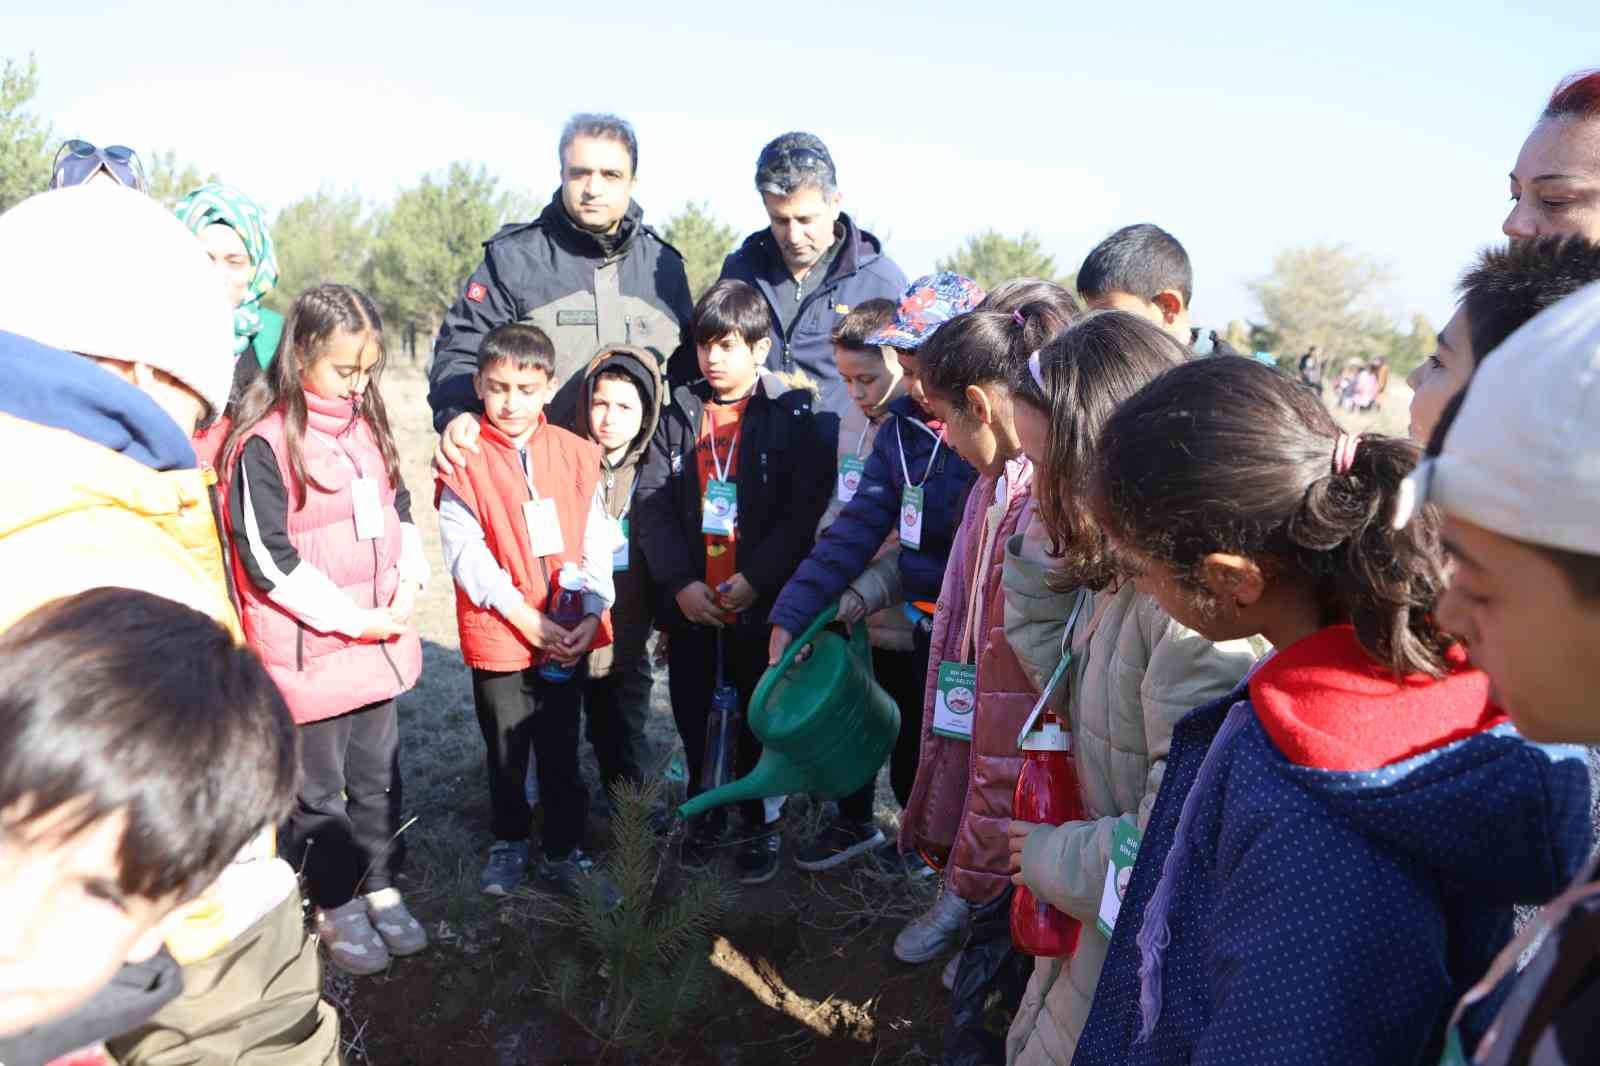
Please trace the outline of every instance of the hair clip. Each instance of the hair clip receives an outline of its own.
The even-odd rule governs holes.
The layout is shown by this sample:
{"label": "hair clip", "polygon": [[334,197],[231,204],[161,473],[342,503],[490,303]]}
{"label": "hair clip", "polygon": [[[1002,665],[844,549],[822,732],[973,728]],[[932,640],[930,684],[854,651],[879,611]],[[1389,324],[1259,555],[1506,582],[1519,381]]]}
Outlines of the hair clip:
{"label": "hair clip", "polygon": [[1014,309],[1012,313],[1012,319],[1018,327],[1026,327],[1026,319],[1020,309]]}
{"label": "hair clip", "polygon": [[1040,350],[1034,350],[1028,357],[1027,366],[1033,380],[1040,390],[1048,397],[1049,391],[1043,378],[1040,354]]}
{"label": "hair clip", "polygon": [[1332,458],[1333,473],[1338,476],[1346,476],[1351,472],[1360,441],[1360,437],[1341,433],[1336,442]]}

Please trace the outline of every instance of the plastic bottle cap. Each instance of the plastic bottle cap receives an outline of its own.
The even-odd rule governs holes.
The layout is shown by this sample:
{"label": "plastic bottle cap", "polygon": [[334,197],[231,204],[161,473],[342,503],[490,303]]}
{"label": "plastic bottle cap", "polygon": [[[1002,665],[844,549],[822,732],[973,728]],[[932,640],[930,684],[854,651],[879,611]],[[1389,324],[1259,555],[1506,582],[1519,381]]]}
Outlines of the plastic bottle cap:
{"label": "plastic bottle cap", "polygon": [[581,567],[574,563],[564,563],[558,578],[561,589],[572,591],[580,591],[585,588],[586,582]]}
{"label": "plastic bottle cap", "polygon": [[1055,751],[1066,752],[1071,750],[1071,734],[1063,729],[1058,721],[1052,717],[1042,722],[1039,727],[1030,732],[1025,736],[1022,746],[1022,751]]}

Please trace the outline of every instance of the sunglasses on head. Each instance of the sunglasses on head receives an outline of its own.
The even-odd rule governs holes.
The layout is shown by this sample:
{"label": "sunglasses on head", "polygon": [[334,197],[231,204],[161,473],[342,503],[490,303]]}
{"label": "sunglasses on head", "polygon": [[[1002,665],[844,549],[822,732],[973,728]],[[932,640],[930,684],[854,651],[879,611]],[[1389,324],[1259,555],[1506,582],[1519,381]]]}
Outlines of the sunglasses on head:
{"label": "sunglasses on head", "polygon": [[807,148],[791,148],[775,154],[770,164],[782,163],[797,170],[820,170],[828,172],[833,171],[833,162],[826,154]]}
{"label": "sunglasses on head", "polygon": [[64,143],[56,154],[50,185],[52,189],[85,184],[102,169],[121,185],[147,193],[148,185],[144,169],[136,151],[121,144],[101,148],[81,139],[73,139]]}

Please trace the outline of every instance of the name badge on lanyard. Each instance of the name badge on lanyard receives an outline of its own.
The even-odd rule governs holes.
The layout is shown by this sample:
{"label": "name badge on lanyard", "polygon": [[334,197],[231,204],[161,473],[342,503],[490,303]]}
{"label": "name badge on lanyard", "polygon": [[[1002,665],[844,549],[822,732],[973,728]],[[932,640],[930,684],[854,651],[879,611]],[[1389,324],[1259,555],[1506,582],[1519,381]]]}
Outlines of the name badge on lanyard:
{"label": "name badge on lanyard", "polygon": [[899,535],[902,546],[915,550],[920,548],[924,519],[924,493],[922,487],[906,484],[902,491],[899,527]]}
{"label": "name badge on lanyard", "polygon": [[616,521],[617,541],[613,551],[613,572],[626,572],[629,567],[629,520],[626,516]]}
{"label": "name badge on lanyard", "polygon": [[715,476],[705,487],[702,511],[702,533],[733,537],[737,523],[737,485],[728,479],[738,445],[740,434],[736,432],[730,445],[726,465],[717,454],[714,430],[708,440]]}
{"label": "name badge on lanyard", "polygon": [[902,546],[915,550],[920,549],[923,528],[924,508],[924,486],[931,475],[942,441],[942,435],[937,436],[922,481],[914,484],[911,479],[906,461],[904,440],[900,418],[896,417],[895,426],[904,482],[900,508],[899,535]]}
{"label": "name badge on lanyard", "polygon": [[836,493],[836,497],[840,503],[847,504],[852,500],[859,487],[864,470],[864,461],[861,454],[869,428],[863,428],[854,456],[847,455],[839,457]]}
{"label": "name badge on lanyard", "polygon": [[973,716],[977,704],[976,668],[974,664],[942,660],[939,666],[932,730],[935,734],[954,739],[971,740]]}
{"label": "name badge on lanyard", "polygon": [[360,475],[350,483],[354,509],[354,516],[357,539],[363,541],[375,540],[383,536],[384,530],[383,512],[376,480]]}
{"label": "name badge on lanyard", "polygon": [[1104,886],[1097,916],[1097,927],[1105,937],[1110,938],[1114,930],[1137,858],[1141,835],[1136,826],[1124,819],[1119,819],[1115,825]]}
{"label": "name badge on lanyard", "polygon": [[523,512],[530,543],[532,554],[538,557],[560,556],[566,550],[554,499],[536,497],[523,503]]}

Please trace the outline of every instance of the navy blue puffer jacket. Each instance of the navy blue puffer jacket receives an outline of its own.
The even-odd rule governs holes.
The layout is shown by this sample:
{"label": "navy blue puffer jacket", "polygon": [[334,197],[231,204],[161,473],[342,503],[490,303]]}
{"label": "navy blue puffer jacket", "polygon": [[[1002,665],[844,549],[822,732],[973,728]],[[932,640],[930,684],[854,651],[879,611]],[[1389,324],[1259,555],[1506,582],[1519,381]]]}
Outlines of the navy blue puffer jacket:
{"label": "navy blue puffer jacket", "polygon": [[926,416],[910,397],[903,397],[890,405],[891,419],[877,434],[855,495],[826,530],[780,594],[770,616],[770,623],[798,634],[868,566],[887,535],[898,528],[901,497],[907,474],[924,489],[924,522],[920,547],[914,550],[902,543],[899,560],[903,599],[936,601],[966,496],[976,478],[976,471],[953,451],[925,424]]}

